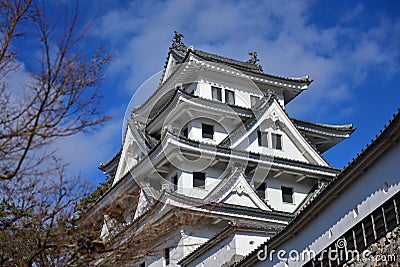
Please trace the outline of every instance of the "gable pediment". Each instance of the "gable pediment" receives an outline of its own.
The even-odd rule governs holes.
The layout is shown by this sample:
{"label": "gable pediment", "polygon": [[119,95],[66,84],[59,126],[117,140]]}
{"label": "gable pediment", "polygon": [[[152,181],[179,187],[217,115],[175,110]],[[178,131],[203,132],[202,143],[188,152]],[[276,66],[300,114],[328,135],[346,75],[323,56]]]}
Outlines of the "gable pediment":
{"label": "gable pediment", "polygon": [[232,148],[257,153],[300,161],[311,164],[315,164],[323,166],[328,166],[328,164],[318,152],[310,144],[298,130],[282,108],[276,100],[272,98],[264,107],[260,107],[259,115],[251,119],[252,121],[251,126],[246,129],[241,136],[233,141],[230,146]]}
{"label": "gable pediment", "polygon": [[254,208],[258,208],[258,207],[257,203],[255,203],[248,192],[240,185],[232,191],[223,199],[222,199],[220,203],[221,203],[244,206]]}
{"label": "gable pediment", "polygon": [[253,208],[258,208],[262,210],[271,210],[257,195],[254,190],[251,186],[247,181],[245,177],[241,168],[236,168],[231,175],[232,176],[225,178],[228,179],[226,186],[221,186],[220,190],[214,190],[211,195],[206,197],[206,199],[213,199],[213,202],[220,203],[229,204]]}
{"label": "gable pediment", "polygon": [[130,130],[128,128],[124,141],[124,143],[118,165],[114,181],[113,180],[113,185],[117,183],[117,181],[121,179],[123,175],[124,175],[134,166],[135,166],[142,156],[143,153],[140,146],[134,137],[134,136]]}

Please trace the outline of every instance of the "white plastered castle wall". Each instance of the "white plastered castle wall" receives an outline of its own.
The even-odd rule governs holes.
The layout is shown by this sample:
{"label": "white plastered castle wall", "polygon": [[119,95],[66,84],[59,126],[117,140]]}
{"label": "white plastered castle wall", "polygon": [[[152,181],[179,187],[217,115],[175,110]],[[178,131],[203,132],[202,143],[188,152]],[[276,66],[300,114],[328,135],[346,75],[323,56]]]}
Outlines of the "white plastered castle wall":
{"label": "white plastered castle wall", "polygon": [[271,237],[264,233],[256,232],[251,233],[243,231],[238,231],[231,235],[222,241],[218,243],[211,249],[203,254],[189,265],[187,267],[196,267],[217,266],[221,266],[226,263],[230,261],[234,255],[245,256],[248,252],[253,250],[262,243],[268,240]]}
{"label": "white plastered castle wall", "polygon": [[[340,192],[340,196],[318,213],[317,217],[302,228],[298,230],[296,235],[279,246],[276,251],[282,250],[288,252],[294,250],[300,253],[308,248],[317,253],[324,249],[334,241],[339,238],[348,230],[370,214],[374,209],[382,204],[400,191],[400,144],[395,144],[386,154],[382,156],[360,176],[351,184]],[[302,266],[303,262],[295,262],[289,261],[287,265],[274,257],[272,261],[264,261],[258,262],[256,266]],[[358,214],[355,218],[353,209],[357,206],[358,210]],[[387,191],[383,190],[388,185]]]}

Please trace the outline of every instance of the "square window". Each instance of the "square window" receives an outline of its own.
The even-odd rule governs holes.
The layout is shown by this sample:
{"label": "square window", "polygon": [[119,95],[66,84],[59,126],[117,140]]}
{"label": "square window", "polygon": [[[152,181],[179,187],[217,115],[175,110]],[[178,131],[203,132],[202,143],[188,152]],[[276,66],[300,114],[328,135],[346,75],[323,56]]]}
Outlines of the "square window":
{"label": "square window", "polygon": [[206,124],[202,124],[202,137],[205,138],[213,139],[214,137],[214,126],[212,125]]}
{"label": "square window", "polygon": [[293,188],[282,186],[281,185],[282,197],[283,202],[288,203],[293,203]]}
{"label": "square window", "polygon": [[256,96],[250,95],[250,99],[251,107],[253,107],[257,104],[260,99],[261,98]]}
{"label": "square window", "polygon": [[194,172],[193,175],[193,187],[202,188],[204,189],[205,187],[205,173],[201,172]]}
{"label": "square window", "polygon": [[261,146],[268,147],[268,137],[267,139],[268,133],[266,132],[259,131],[257,132],[258,134],[258,145]]}
{"label": "square window", "polygon": [[272,140],[272,147],[275,149],[280,149],[281,151],[282,147],[282,135],[273,133],[271,134]]}
{"label": "square window", "polygon": [[258,186],[256,190],[256,194],[262,199],[264,200],[266,197],[266,192],[265,194],[266,186],[264,181],[263,183],[262,183]]}
{"label": "square window", "polygon": [[187,127],[183,129],[182,132],[183,137],[188,138],[188,128]]}
{"label": "square window", "polygon": [[229,90],[225,90],[225,103],[232,105],[236,104],[235,103],[235,96],[234,91]]}
{"label": "square window", "polygon": [[212,86],[211,89],[212,87],[212,99],[215,100],[222,102],[222,90],[221,88]]}

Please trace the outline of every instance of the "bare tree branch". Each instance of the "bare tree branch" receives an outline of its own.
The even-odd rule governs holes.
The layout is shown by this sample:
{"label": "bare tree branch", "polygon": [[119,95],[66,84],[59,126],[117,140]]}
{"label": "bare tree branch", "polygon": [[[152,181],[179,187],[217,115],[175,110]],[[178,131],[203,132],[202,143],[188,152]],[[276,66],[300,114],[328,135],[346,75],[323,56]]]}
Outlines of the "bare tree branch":
{"label": "bare tree branch", "polygon": [[7,9],[8,18],[2,25],[5,38],[1,43],[0,52],[0,77],[5,77],[15,63],[17,52],[10,52],[10,45],[14,38],[24,38],[23,36],[13,34],[17,29],[22,20],[38,33],[33,37],[26,38],[35,38],[41,52],[38,67],[31,70],[31,84],[24,85],[25,97],[22,101],[17,98],[12,101],[11,97],[13,88],[9,88],[4,78],[0,80],[1,85],[0,98],[7,101],[0,101],[0,119],[1,123],[0,140],[0,179],[10,179],[38,165],[39,159],[35,162],[28,156],[35,150],[43,151],[58,138],[70,136],[105,122],[111,118],[99,115],[99,102],[101,98],[98,88],[102,80],[102,69],[111,57],[100,48],[91,56],[86,56],[84,51],[79,48],[88,30],[87,26],[81,31],[77,30],[78,20],[78,12],[77,5],[70,15],[67,8],[62,9],[56,8],[54,12],[49,14],[46,8],[46,1],[42,1],[40,5],[36,2],[16,0],[3,1],[1,5]]}
{"label": "bare tree branch", "polygon": [[[91,25],[80,29],[78,2],[71,8],[71,2],[59,1],[55,7],[51,1],[21,0],[0,0],[0,248],[0,265],[11,266],[78,266],[87,265],[95,248],[93,241],[98,237],[98,232],[78,226],[75,220],[77,214],[76,205],[89,191],[88,184],[79,177],[66,177],[62,161],[54,156],[53,144],[60,138],[67,137],[88,130],[109,120],[111,118],[101,115],[99,103],[101,99],[99,87],[103,79],[103,71],[111,56],[100,48],[93,52],[84,47],[86,35]],[[21,68],[21,63],[28,68],[24,71],[29,72],[29,81],[18,89],[10,83],[10,75]],[[28,57],[19,55],[21,41],[28,43],[30,48],[36,51]]]}

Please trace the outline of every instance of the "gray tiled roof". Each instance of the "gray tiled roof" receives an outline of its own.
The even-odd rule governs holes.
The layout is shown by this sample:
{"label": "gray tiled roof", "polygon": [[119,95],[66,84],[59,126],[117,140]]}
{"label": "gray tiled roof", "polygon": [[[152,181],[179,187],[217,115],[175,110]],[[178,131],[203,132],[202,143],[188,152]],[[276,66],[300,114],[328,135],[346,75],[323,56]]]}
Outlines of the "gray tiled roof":
{"label": "gray tiled roof", "polygon": [[172,46],[170,49],[170,53],[172,53],[179,62],[183,62],[188,55],[189,51],[193,54],[207,61],[209,61],[224,64],[243,71],[269,77],[270,78],[302,83],[309,84],[313,81],[308,78],[308,76],[299,78],[295,78],[283,77],[275,75],[264,73],[261,65],[252,63],[253,62],[248,62],[237,60],[207,52],[200,50],[195,49],[192,47],[187,47],[182,44],[177,46]]}

